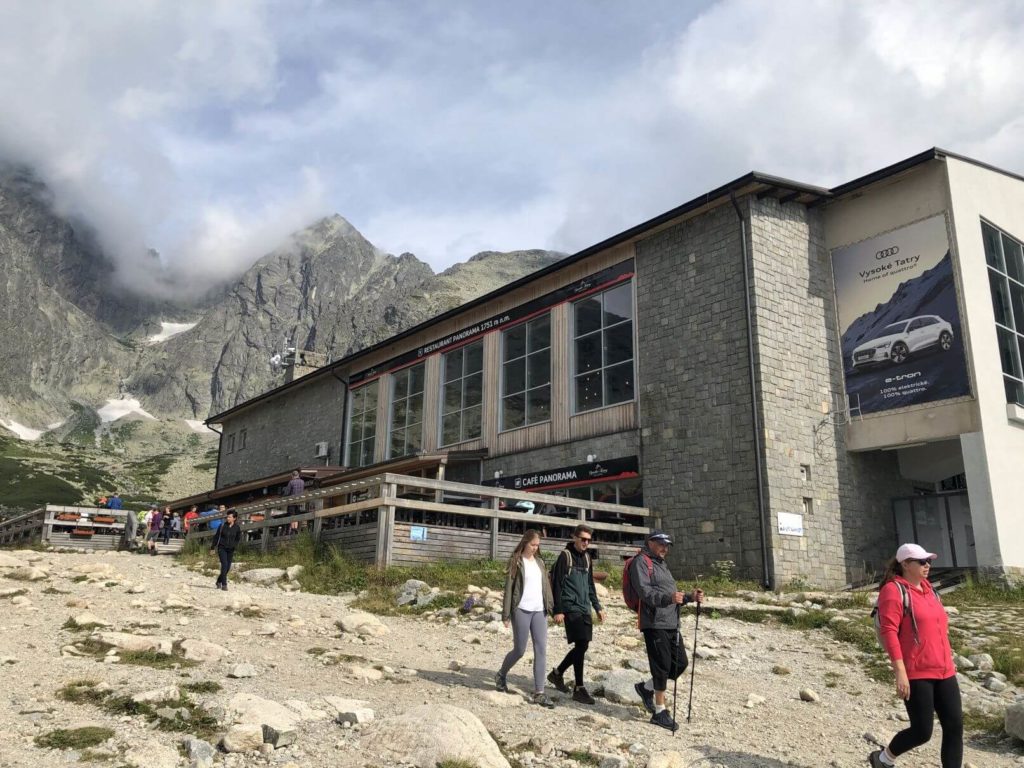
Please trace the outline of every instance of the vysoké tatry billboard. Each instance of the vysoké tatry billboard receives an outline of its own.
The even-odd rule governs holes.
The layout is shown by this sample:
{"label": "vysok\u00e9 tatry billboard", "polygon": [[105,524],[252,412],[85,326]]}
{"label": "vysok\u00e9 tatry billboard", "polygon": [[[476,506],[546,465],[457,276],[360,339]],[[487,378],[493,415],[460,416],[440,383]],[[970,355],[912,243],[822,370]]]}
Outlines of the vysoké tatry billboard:
{"label": "vysok\u00e9 tatry billboard", "polygon": [[969,395],[970,390],[946,219],[942,213],[875,237],[831,250],[846,388],[851,407],[867,414]]}

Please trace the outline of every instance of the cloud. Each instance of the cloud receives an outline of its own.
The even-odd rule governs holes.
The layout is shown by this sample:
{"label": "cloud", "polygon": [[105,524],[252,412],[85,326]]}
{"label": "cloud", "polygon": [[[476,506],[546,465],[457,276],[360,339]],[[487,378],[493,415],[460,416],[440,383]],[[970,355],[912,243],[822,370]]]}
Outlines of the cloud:
{"label": "cloud", "polygon": [[[378,246],[392,252],[412,251],[439,270],[480,250],[538,247],[579,250],[754,169],[822,185],[834,185],[937,144],[1013,170],[1024,169],[1024,79],[1018,76],[1024,9],[1009,0],[983,3],[797,0],[692,2],[653,0],[642,9],[615,2],[398,4],[386,2],[157,2],[76,4],[53,2],[0,5],[0,96],[6,112],[0,124],[0,155],[31,163],[55,189],[63,209],[93,222],[126,284],[151,293],[189,293],[197,286],[230,278],[279,244],[286,233],[330,212],[340,212]],[[142,257],[148,246],[160,250],[164,272],[155,275]]]}

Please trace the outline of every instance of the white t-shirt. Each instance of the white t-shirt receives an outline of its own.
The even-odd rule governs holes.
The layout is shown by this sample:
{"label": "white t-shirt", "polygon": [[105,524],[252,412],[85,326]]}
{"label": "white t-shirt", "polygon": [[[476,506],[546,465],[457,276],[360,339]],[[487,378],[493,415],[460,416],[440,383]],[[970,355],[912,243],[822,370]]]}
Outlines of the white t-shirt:
{"label": "white t-shirt", "polygon": [[530,559],[523,558],[522,562],[523,566],[524,580],[522,596],[518,608],[524,611],[544,611],[543,590],[542,581],[544,574],[536,558]]}

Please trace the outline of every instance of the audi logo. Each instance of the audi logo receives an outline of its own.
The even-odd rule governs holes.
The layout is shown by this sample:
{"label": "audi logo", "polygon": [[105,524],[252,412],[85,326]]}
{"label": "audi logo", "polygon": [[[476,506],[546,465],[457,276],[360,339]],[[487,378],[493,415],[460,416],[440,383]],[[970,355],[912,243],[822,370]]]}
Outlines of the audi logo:
{"label": "audi logo", "polygon": [[898,254],[900,250],[898,246],[893,246],[876,252],[876,260],[879,260],[892,257]]}

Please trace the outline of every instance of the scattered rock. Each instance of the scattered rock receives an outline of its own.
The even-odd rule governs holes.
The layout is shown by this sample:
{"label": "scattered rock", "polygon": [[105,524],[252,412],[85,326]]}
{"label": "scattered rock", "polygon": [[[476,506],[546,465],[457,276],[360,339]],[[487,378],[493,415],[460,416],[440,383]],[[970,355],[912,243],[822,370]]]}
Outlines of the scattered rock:
{"label": "scattered rock", "polygon": [[289,581],[294,582],[304,573],[305,568],[301,565],[293,565],[286,569],[286,576]]}
{"label": "scattered rock", "polygon": [[138,652],[151,651],[167,655],[172,653],[173,644],[171,639],[154,636],[114,632],[100,632],[94,636],[101,642],[121,650]]}
{"label": "scattered rock", "polygon": [[269,585],[275,583],[286,577],[286,570],[278,568],[260,568],[242,572],[240,578],[247,583],[262,585]]}
{"label": "scattered rock", "polygon": [[799,696],[802,701],[809,702],[818,702],[820,699],[819,695],[813,690],[809,688],[804,688],[799,691]]}
{"label": "scattered rock", "polygon": [[256,677],[256,671],[252,664],[245,663],[234,665],[228,673],[228,677],[238,679]]}
{"label": "scattered rock", "polygon": [[190,735],[182,740],[182,746],[186,756],[190,762],[190,768],[211,768],[214,763],[214,758],[216,754],[215,748],[208,742]]}
{"label": "scattered rock", "polygon": [[180,757],[176,750],[153,739],[149,739],[143,744],[127,752],[124,757],[125,763],[133,768],[174,768],[178,766]]}
{"label": "scattered rock", "polygon": [[604,697],[610,701],[621,704],[642,704],[642,700],[634,688],[635,684],[643,679],[641,675],[635,671],[622,669],[617,669],[609,672],[601,682],[601,689]]}
{"label": "scattered rock", "polygon": [[74,624],[81,628],[101,627],[106,628],[111,626],[111,623],[104,620],[89,612],[85,612],[71,618]]}
{"label": "scattered rock", "polygon": [[258,751],[263,743],[263,729],[262,725],[246,724],[237,724],[231,726],[222,738],[221,745],[224,750],[229,753],[251,752]]}
{"label": "scattered rock", "polygon": [[293,729],[279,729],[271,725],[262,725],[262,736],[264,744],[271,745],[273,749],[277,749],[291,745],[295,743],[297,739],[297,732]]}
{"label": "scattered rock", "polygon": [[1006,733],[1020,740],[1024,740],[1024,701],[1019,701],[1007,707],[1005,714],[1004,727]]}
{"label": "scattered rock", "polygon": [[332,696],[328,696],[324,699],[335,712],[335,720],[342,724],[359,724],[371,722],[374,718],[374,711],[369,707],[368,702],[362,700],[348,699]]}
{"label": "scattered rock", "polygon": [[281,731],[293,729],[300,718],[297,713],[278,703],[252,694],[240,693],[232,697],[227,706],[227,718],[232,722],[257,726],[269,725]]}
{"label": "scattered rock", "polygon": [[344,616],[335,623],[343,632],[362,636],[380,637],[388,634],[389,630],[376,616],[366,613],[354,613]]}
{"label": "scattered rock", "polygon": [[447,760],[462,760],[481,768],[511,768],[497,745],[479,719],[469,711],[445,704],[431,704],[414,707],[401,715],[381,721],[368,733],[363,742],[365,749],[384,756],[384,764],[409,764],[422,768],[433,768]]}
{"label": "scattered rock", "polygon": [[179,699],[181,695],[179,687],[172,685],[161,688],[151,690],[135,694],[131,697],[132,701],[138,703],[153,703],[171,701],[175,701]]}
{"label": "scattered rock", "polygon": [[782,665],[775,665],[772,669],[773,674],[783,676],[791,674],[791,670],[789,667]]}
{"label": "scattered rock", "polygon": [[186,659],[202,662],[212,662],[217,661],[229,655],[230,651],[222,646],[210,642],[193,639],[189,639],[181,642],[181,648]]}
{"label": "scattered rock", "polygon": [[751,692],[748,696],[744,706],[747,708],[753,708],[758,705],[766,703],[765,697]]}
{"label": "scattered rock", "polygon": [[991,671],[994,667],[994,662],[992,656],[986,653],[981,653],[979,654],[974,654],[969,656],[968,659],[979,671]]}

